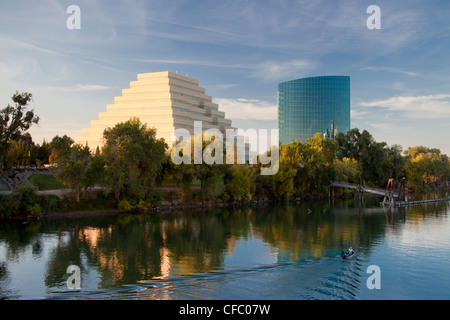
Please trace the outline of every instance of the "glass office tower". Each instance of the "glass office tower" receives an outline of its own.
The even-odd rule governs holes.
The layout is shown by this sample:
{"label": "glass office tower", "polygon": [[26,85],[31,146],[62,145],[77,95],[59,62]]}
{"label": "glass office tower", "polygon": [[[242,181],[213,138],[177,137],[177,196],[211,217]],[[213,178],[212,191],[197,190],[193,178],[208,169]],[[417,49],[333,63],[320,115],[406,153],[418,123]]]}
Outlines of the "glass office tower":
{"label": "glass office tower", "polygon": [[312,137],[317,133],[325,134],[331,137],[339,132],[345,132],[350,129],[350,76],[321,76],[317,77],[304,78],[280,83],[278,87],[278,126],[279,130],[280,144],[290,144],[291,141],[296,140],[304,143],[308,138]]}

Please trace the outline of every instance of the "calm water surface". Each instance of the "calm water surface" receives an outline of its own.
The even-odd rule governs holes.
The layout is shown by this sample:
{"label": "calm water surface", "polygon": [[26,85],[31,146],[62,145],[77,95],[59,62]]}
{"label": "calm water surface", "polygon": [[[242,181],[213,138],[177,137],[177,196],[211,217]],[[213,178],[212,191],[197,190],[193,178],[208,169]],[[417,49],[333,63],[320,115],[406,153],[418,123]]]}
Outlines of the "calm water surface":
{"label": "calm water surface", "polygon": [[[90,217],[47,219],[28,223],[0,223],[0,298],[11,299],[262,299],[450,299],[450,226],[448,202],[397,209],[384,209],[379,206],[380,198],[366,198],[362,203],[355,199],[333,202],[307,202],[299,204],[261,206],[233,209],[223,208],[205,211],[199,210],[187,210],[163,213],[157,216],[139,215],[114,215]],[[70,274],[66,273],[69,265],[78,265],[81,270],[81,290],[68,289],[66,282]],[[380,267],[381,289],[369,290],[366,284],[371,274],[366,271],[371,264]],[[354,260],[339,259],[340,252],[350,246],[358,252]]]}

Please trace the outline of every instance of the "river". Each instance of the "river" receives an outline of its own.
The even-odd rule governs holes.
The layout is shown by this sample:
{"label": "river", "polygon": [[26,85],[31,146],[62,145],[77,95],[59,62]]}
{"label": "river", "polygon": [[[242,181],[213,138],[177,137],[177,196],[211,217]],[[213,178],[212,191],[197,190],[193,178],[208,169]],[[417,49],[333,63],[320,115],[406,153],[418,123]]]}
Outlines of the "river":
{"label": "river", "polygon": [[[308,202],[235,208],[219,208],[204,210],[186,210],[162,212],[156,215],[118,214],[64,218],[46,218],[29,222],[0,222],[0,298],[17,300],[26,299],[176,299],[206,300],[247,299],[265,300],[352,299],[364,300],[381,299],[450,299],[450,237],[449,202],[390,209],[380,208],[378,196],[361,199]],[[351,246],[356,250],[356,256],[350,260],[340,259],[339,254]],[[69,277],[78,275],[67,271],[70,265],[80,269],[79,282],[68,282]]]}

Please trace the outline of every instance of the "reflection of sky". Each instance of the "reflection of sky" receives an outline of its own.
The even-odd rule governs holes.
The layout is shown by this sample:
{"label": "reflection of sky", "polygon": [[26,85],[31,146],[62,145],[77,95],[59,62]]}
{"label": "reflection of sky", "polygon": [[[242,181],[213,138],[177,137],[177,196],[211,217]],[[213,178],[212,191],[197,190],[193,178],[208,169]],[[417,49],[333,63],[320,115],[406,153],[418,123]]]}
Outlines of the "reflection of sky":
{"label": "reflection of sky", "polygon": [[362,285],[361,299],[368,299],[415,299],[450,299],[450,280],[447,266],[450,265],[450,221],[442,208],[438,212],[436,217],[430,206],[424,215],[411,214],[407,213],[405,222],[396,226],[397,232],[386,234],[386,238],[373,248],[372,253],[368,258],[366,265],[378,265],[381,270],[381,290],[370,291]]}
{"label": "reflection of sky", "polygon": [[7,278],[6,276],[7,287],[3,290],[10,290],[21,299],[32,299],[41,298],[45,296],[47,292],[44,283],[47,266],[47,262],[50,258],[51,252],[58,244],[58,237],[43,237],[41,242],[42,250],[40,254],[32,254],[32,246],[27,246],[14,254],[8,253],[8,250],[4,242],[0,242],[0,261],[8,261],[6,268]]}
{"label": "reflection of sky", "polygon": [[[384,237],[372,239],[370,245],[370,253],[362,250],[355,261],[342,261],[334,255],[338,253],[334,243],[325,249],[332,251],[315,259],[299,258],[297,246],[286,247],[276,242],[265,242],[259,233],[250,231],[248,235],[231,239],[219,270],[193,271],[187,275],[184,268],[191,267],[191,256],[185,255],[182,260],[172,259],[170,249],[161,246],[161,278],[144,279],[137,285],[130,283],[119,290],[130,289],[132,298],[136,290],[142,290],[141,294],[165,299],[174,297],[194,296],[212,298],[243,298],[280,297],[295,298],[309,296],[327,299],[350,289],[361,299],[401,299],[405,298],[434,299],[450,298],[448,266],[450,262],[450,220],[441,205],[436,217],[434,207],[428,206],[424,215],[416,208],[406,213],[405,221],[394,211],[395,223],[391,226],[381,223],[380,227],[392,228],[393,232],[385,233]],[[68,247],[69,233],[63,234],[36,234],[32,241],[22,247],[10,244],[14,252],[9,249],[6,240],[0,240],[0,263],[6,261],[6,274],[0,280],[0,292],[22,299],[35,299],[58,296],[57,291],[62,291],[65,298],[73,297],[73,293],[67,289],[64,281],[57,287],[46,288],[45,279],[52,263],[65,263],[53,259],[56,248],[65,251]],[[117,290],[110,288],[115,286],[114,279],[108,272],[120,267],[120,260],[95,254],[94,265],[88,264],[86,256],[82,252],[82,290],[107,298],[116,295],[123,298]],[[378,265],[381,270],[382,290],[368,290],[365,285],[368,275],[366,271],[369,265]],[[94,245],[101,229],[83,228],[87,244]],[[343,287],[349,282],[359,290]],[[63,273],[66,267],[52,268]],[[69,275],[52,275],[66,279]],[[40,243],[40,250],[36,250],[36,243]]]}
{"label": "reflection of sky", "polygon": [[267,244],[262,241],[262,240],[254,238],[249,238],[246,240],[238,240],[234,249],[233,252],[228,252],[225,258],[224,265],[224,269],[244,268],[249,265],[255,266],[259,266],[273,264],[277,263],[277,252]]}
{"label": "reflection of sky", "polygon": [[441,250],[448,249],[450,253],[450,223],[449,219],[444,219],[438,218],[434,217],[426,217],[426,223],[423,221],[407,221],[407,226],[402,231],[401,236],[396,239],[400,245],[406,248],[411,248],[411,247],[427,249],[431,249],[435,248]]}

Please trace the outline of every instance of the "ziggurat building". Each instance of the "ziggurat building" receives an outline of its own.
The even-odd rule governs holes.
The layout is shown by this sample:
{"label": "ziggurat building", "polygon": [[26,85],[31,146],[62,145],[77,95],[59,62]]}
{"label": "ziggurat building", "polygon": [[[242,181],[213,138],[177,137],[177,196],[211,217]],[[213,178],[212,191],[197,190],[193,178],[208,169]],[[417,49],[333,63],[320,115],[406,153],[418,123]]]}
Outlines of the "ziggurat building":
{"label": "ziggurat building", "polygon": [[184,128],[194,135],[194,121],[202,121],[203,131],[211,128],[218,129],[225,135],[225,129],[236,129],[231,126],[231,120],[225,119],[225,113],[218,110],[219,106],[211,101],[213,97],[206,95],[204,88],[200,87],[198,80],[166,71],[153,73],[139,74],[136,81],[130,81],[130,88],[122,89],[122,96],[114,98],[114,104],[107,105],[107,111],[99,113],[98,120],[92,120],[90,128],[83,129],[82,136],[75,138],[75,143],[89,146],[92,151],[103,146],[103,133],[106,128],[112,128],[118,123],[125,122],[134,117],[140,118],[141,123],[146,123],[148,127],[155,127],[157,131],[157,138],[164,138],[171,148],[175,129]]}

